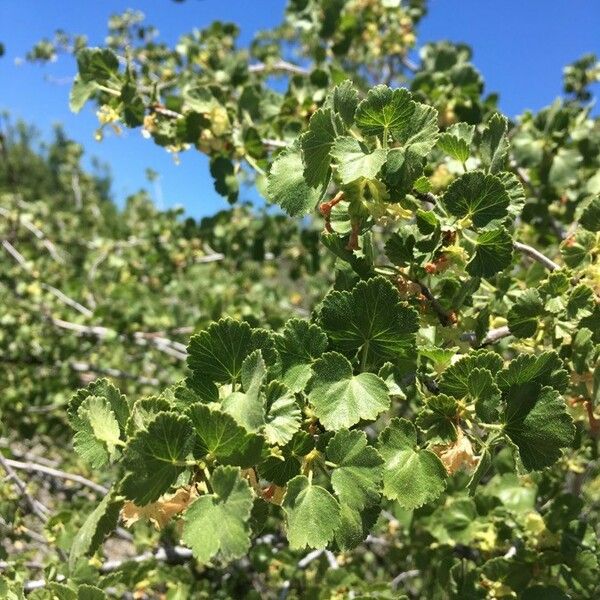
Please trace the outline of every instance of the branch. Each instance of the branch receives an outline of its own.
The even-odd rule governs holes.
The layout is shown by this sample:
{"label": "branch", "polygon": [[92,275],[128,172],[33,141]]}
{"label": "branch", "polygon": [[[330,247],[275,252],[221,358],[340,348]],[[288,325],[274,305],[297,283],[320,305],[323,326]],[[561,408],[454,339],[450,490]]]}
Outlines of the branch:
{"label": "branch", "polygon": [[284,148],[289,147],[287,143],[283,141],[274,139],[263,139],[262,142],[264,146],[275,148]]}
{"label": "branch", "polygon": [[[44,579],[39,579],[37,580],[32,580],[28,581],[23,584],[23,590],[27,592],[43,588],[49,583]],[[65,581],[66,577],[63,575],[58,574],[54,581],[59,583]]]}
{"label": "branch", "polygon": [[70,473],[54,468],[29,461],[25,462],[11,459],[5,459],[0,453],[0,460],[6,468],[10,469],[14,473],[13,469],[21,470],[32,473],[40,473],[48,475],[52,477],[73,482],[90,489],[102,495],[106,495],[110,491],[106,487],[96,483],[80,475]]}
{"label": "branch", "polygon": [[481,347],[492,344],[496,342],[505,337],[512,335],[508,326],[504,326],[489,330],[480,345]]}
{"label": "branch", "polygon": [[169,564],[178,564],[186,561],[192,558],[192,553],[191,549],[180,546],[167,547],[161,546],[154,552],[149,551],[130,558],[111,560],[105,562],[100,568],[101,573],[108,573],[117,570],[123,565],[130,562],[140,563],[151,559]]}
{"label": "branch", "polygon": [[415,577],[419,575],[420,571],[416,569],[412,569],[401,573],[394,578],[391,583],[392,590],[396,590],[401,583],[407,579]]}
{"label": "branch", "polygon": [[224,254],[220,253],[214,253],[210,254],[196,258],[194,262],[198,264],[210,263],[220,261],[225,258]]}
{"label": "branch", "polygon": [[69,364],[72,370],[83,373],[89,372],[109,376],[114,378],[127,379],[139,382],[141,384],[146,385],[157,386],[161,383],[158,379],[135,375],[118,369],[98,367],[85,362],[73,362]]}
{"label": "branch", "polygon": [[277,71],[288,73],[294,75],[309,75],[310,70],[281,59],[280,59],[272,63],[259,63],[248,67],[249,72],[254,73]]}
{"label": "branch", "polygon": [[406,55],[402,55],[401,58],[401,62],[403,66],[413,73],[415,73],[419,70],[419,66],[408,58]]}
{"label": "branch", "polygon": [[[552,271],[562,268],[558,264],[553,261],[531,246],[515,241],[513,245],[515,249],[539,262],[546,268]],[[430,192],[423,193],[415,192],[415,195],[422,201],[435,205],[438,200],[436,196]]]}
{"label": "branch", "polygon": [[[32,233],[37,239],[41,241],[43,245],[48,251],[54,260],[64,264],[64,259],[59,253],[55,246],[39,228],[32,223],[25,219],[20,219],[18,224],[22,225]],[[0,214],[7,218],[11,216],[9,211],[1,207],[0,208]]]}
{"label": "branch", "polygon": [[11,243],[6,240],[2,240],[2,245],[5,249],[12,257],[22,268],[28,272],[30,271],[29,267],[25,258]]}
{"label": "branch", "polygon": [[[45,283],[41,283],[42,287],[53,294],[63,303],[75,309],[82,314],[88,317],[92,316],[92,311],[78,302],[74,300],[55,287]],[[2,245],[5,249],[13,258],[26,272],[30,273],[30,269],[25,258],[11,243],[6,240],[2,240]]]}
{"label": "branch", "polygon": [[514,248],[523,254],[528,256],[543,265],[547,270],[553,271],[561,268],[559,265],[531,246],[515,241],[513,244]]}
{"label": "branch", "polygon": [[24,498],[34,514],[43,522],[47,520],[49,511],[45,506],[31,496],[28,492],[25,484],[18,476],[13,469],[13,461],[5,458],[0,452],[0,463],[6,472],[9,480],[10,478],[17,488],[21,496]]}
{"label": "branch", "polygon": [[73,308],[82,314],[87,317],[93,316],[93,312],[88,308],[78,302],[67,296],[63,292],[51,285],[42,282],[41,287],[45,289],[51,293],[66,305]]}
{"label": "branch", "polygon": [[449,326],[456,322],[456,318],[453,318],[451,314],[445,311],[439,302],[434,296],[427,286],[419,281],[413,280],[421,289],[421,292],[430,303],[442,326]]}
{"label": "branch", "polygon": [[[186,360],[187,354],[185,345],[160,336],[156,336],[136,331],[133,335],[134,342],[141,346],[154,345],[158,350],[167,354],[179,360]],[[73,331],[81,335],[89,335],[103,339],[110,337],[116,337],[120,339],[127,339],[127,336],[119,335],[115,330],[102,326],[92,326],[75,323],[52,317],[50,317],[52,324],[62,329]]]}

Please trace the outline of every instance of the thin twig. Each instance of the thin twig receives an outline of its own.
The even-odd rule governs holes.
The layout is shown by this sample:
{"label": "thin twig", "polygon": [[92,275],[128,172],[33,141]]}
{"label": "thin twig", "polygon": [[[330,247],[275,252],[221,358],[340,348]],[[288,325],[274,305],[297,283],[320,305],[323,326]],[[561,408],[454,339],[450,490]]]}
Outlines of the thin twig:
{"label": "thin twig", "polygon": [[[56,247],[39,228],[29,221],[24,218],[19,220],[19,224],[22,225],[32,233],[37,239],[41,241],[43,246],[46,248],[53,259],[60,263],[64,263],[65,262],[63,258],[59,253]],[[0,213],[7,218],[10,218],[10,212],[0,206]]]}
{"label": "thin twig", "polygon": [[248,66],[249,73],[259,73],[277,71],[289,73],[295,75],[307,75],[311,72],[309,69],[299,66],[282,59],[269,63],[260,63]]}
{"label": "thin twig", "polygon": [[513,244],[514,248],[520,252],[528,256],[543,265],[547,270],[553,271],[561,268],[559,265],[547,257],[539,251],[531,246],[515,241]]}
{"label": "thin twig", "polygon": [[[155,336],[140,332],[135,332],[133,335],[134,342],[141,346],[149,345],[153,345],[159,350],[173,357],[183,361],[187,358],[187,354],[185,345],[159,336]],[[52,324],[62,329],[73,331],[81,335],[89,335],[103,339],[110,337],[115,337],[126,340],[126,336],[120,335],[115,331],[109,328],[102,326],[94,326],[75,323],[52,317],[50,317]]]}
{"label": "thin twig", "polygon": [[480,346],[486,346],[494,343],[507,336],[512,335],[510,330],[508,326],[502,326],[497,328],[489,330],[485,337],[483,339]]}
{"label": "thin twig", "polygon": [[285,141],[273,139],[263,139],[262,142],[264,146],[275,148],[284,148],[288,147],[288,145]]}
{"label": "thin twig", "polygon": [[106,495],[109,491],[106,487],[92,481],[82,476],[57,469],[29,461],[26,462],[3,458],[0,453],[0,462],[7,465],[13,473],[12,469],[22,470],[28,472],[35,472],[45,474],[55,478],[71,481],[80,485],[88,488],[102,495]]}
{"label": "thin twig", "polygon": [[419,70],[419,66],[411,60],[405,55],[401,55],[401,62],[403,66],[413,73],[415,73]]}
{"label": "thin twig", "polygon": [[6,240],[2,240],[2,245],[5,249],[22,268],[28,272],[30,271],[29,264],[28,266],[27,261],[25,258],[10,242]]}
{"label": "thin twig", "polygon": [[118,369],[95,366],[85,362],[73,362],[69,365],[74,371],[84,373],[89,372],[116,378],[133,380],[145,385],[159,386],[160,382],[158,379],[135,375]]}
{"label": "thin twig", "polygon": [[181,546],[176,546],[172,547],[160,547],[154,552],[148,552],[129,558],[106,561],[100,568],[101,573],[106,573],[114,571],[118,569],[123,565],[130,562],[140,563],[151,559],[169,564],[176,564],[184,562],[192,558],[192,551],[188,548]]}
{"label": "thin twig", "polygon": [[407,579],[415,577],[419,575],[420,571],[416,569],[412,569],[401,573],[394,578],[391,582],[391,586],[394,591],[398,588],[399,584]]}
{"label": "thin twig", "polygon": [[13,469],[13,461],[6,459],[0,452],[0,463],[6,472],[9,480],[11,479],[19,491],[20,494],[25,500],[30,507],[33,513],[44,523],[47,519],[50,511],[42,504],[31,496],[27,490],[26,485],[19,477]]}
{"label": "thin twig", "polygon": [[76,310],[86,317],[90,317],[93,316],[93,311],[83,305],[75,300],[69,297],[60,290],[46,283],[42,283],[41,287],[45,289],[51,293],[66,305]]}

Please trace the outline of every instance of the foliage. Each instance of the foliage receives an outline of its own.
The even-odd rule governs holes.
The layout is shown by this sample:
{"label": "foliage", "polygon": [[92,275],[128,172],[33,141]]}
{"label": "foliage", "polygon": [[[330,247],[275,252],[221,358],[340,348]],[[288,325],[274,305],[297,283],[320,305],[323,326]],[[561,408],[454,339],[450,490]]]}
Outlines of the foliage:
{"label": "foliage", "polygon": [[[198,224],[133,198],[121,214],[101,195],[84,241],[109,240],[100,263],[82,241],[84,207],[54,207],[69,192],[56,181],[40,202],[40,183],[25,206],[46,211],[44,224],[66,248],[84,246],[69,276],[35,245],[45,238],[29,236],[21,254],[9,238],[13,267],[7,276],[5,297],[18,299],[56,338],[48,362],[63,367],[83,346],[57,333],[55,311],[79,311],[86,328],[62,328],[109,339],[98,364],[141,369],[135,383],[120,391],[108,379],[94,381],[64,400],[74,382],[57,379],[78,456],[71,463],[107,483],[105,497],[96,505],[84,498],[58,510],[45,524],[50,547],[40,596],[101,596],[139,589],[149,597],[595,598],[598,590],[598,448],[600,395],[599,124],[586,105],[592,60],[584,59],[566,71],[566,92],[575,94],[511,122],[496,111],[494,95],[483,97],[483,76],[472,65],[467,46],[438,43],[421,49],[421,64],[412,65],[413,28],[425,13],[424,2],[350,0],[330,3],[324,0],[290,1],[282,27],[257,35],[249,51],[235,47],[236,26],[219,23],[183,38],[174,50],[151,41],[153,33],[133,12],[113,19],[106,48],[76,51],[79,73],[72,91],[72,108],[96,102],[101,122],[143,128],[155,142],[172,150],[194,147],[209,155],[216,189],[235,202],[241,181],[250,179],[290,217],[320,213],[323,258],[314,229],[300,229],[285,217],[237,208]],[[10,382],[12,398],[34,407],[48,392],[29,370]],[[30,525],[36,500],[17,485],[6,503],[17,538],[17,526]],[[130,535],[118,527],[119,512],[139,551],[150,552],[139,560],[109,561],[113,543]],[[27,563],[11,562],[2,585],[17,587],[27,579]],[[4,405],[11,449],[22,406]],[[15,325],[23,344],[40,346],[47,339]],[[304,285],[301,309],[295,316],[284,299]],[[141,240],[126,256],[113,255],[118,240]],[[185,326],[189,344],[166,337],[170,329]],[[23,299],[22,282],[38,283],[38,297]],[[20,210],[6,211],[13,230],[24,227]],[[288,88],[270,88],[272,74],[284,74]],[[13,202],[17,182],[7,170],[7,196]],[[93,308],[74,308],[72,297],[93,299]],[[276,258],[278,280],[268,286],[267,269]],[[237,288],[252,280],[259,286],[255,296]],[[173,358],[187,358],[187,371],[168,365]],[[162,360],[148,372],[149,348]],[[215,250],[224,255],[213,263],[201,260]],[[121,349],[138,348],[139,355],[125,358]],[[291,47],[299,65],[286,60]],[[274,305],[263,294],[273,289]]]}

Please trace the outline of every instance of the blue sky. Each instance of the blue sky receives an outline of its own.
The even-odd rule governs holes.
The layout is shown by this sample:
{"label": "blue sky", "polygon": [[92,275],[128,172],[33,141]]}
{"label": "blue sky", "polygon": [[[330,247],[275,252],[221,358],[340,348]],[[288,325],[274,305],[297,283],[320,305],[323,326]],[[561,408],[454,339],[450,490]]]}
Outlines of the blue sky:
{"label": "blue sky", "polygon": [[[6,46],[6,54],[0,61],[0,108],[37,126],[48,137],[54,123],[62,123],[70,136],[84,145],[88,155],[96,156],[110,165],[114,181],[114,198],[119,203],[129,194],[147,185],[144,170],[149,167],[159,172],[163,206],[183,205],[192,216],[206,215],[226,207],[227,203],[214,192],[206,159],[194,150],[182,154],[180,164],[175,165],[171,156],[141,137],[139,130],[125,132],[121,138],[107,137],[101,144],[93,141],[93,133],[98,123],[90,106],[75,116],[68,109],[69,85],[55,83],[74,75],[74,62],[65,58],[48,67],[14,63],[39,39],[52,36],[55,29],[87,34],[91,44],[101,44],[106,32],[106,22],[109,15],[130,8],[142,10],[150,23],[158,27],[161,39],[171,43],[194,27],[203,27],[215,19],[236,21],[242,29],[242,43],[249,41],[254,31],[280,23],[286,0],[188,0],[181,4],[166,0],[0,0],[0,41]],[[420,27],[419,39],[421,43],[443,39],[466,42],[474,48],[474,63],[484,75],[487,90],[500,92],[500,108],[509,115],[514,116],[528,108],[538,109],[551,102],[561,91],[562,67],[587,52],[600,52],[600,0],[430,0],[430,11]],[[249,190],[245,195],[252,199],[256,194]]]}

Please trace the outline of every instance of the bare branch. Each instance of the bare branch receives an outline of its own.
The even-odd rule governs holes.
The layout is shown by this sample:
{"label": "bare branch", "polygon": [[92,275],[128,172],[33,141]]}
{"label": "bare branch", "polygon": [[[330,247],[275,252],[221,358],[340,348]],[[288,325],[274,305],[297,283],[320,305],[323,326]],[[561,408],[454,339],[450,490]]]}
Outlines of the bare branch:
{"label": "bare branch", "polygon": [[507,336],[512,335],[508,326],[504,326],[489,330],[484,338],[479,346],[484,346],[492,344]]}
{"label": "bare branch", "polygon": [[[135,332],[133,335],[134,342],[141,346],[153,345],[159,350],[173,357],[183,361],[187,358],[186,345],[158,336],[141,332]],[[120,335],[115,331],[109,328],[102,326],[94,326],[75,323],[52,317],[50,317],[52,323],[57,327],[67,330],[73,331],[81,335],[89,335],[103,339],[110,337],[116,337],[120,339],[127,339],[126,336]]]}
{"label": "bare branch", "polygon": [[253,73],[257,73],[277,71],[288,73],[294,75],[309,75],[310,70],[281,59],[271,63],[259,63],[248,67],[249,72]]}
{"label": "bare branch", "polygon": [[226,257],[221,253],[214,253],[210,254],[196,258],[194,261],[195,263],[200,264],[216,262],[223,260]]}
{"label": "bare branch", "polygon": [[188,548],[181,546],[167,547],[161,546],[154,552],[146,552],[131,558],[106,561],[100,568],[101,573],[106,573],[117,570],[124,564],[131,562],[139,563],[152,559],[160,562],[164,562],[170,564],[176,564],[184,562],[192,558],[192,551]]}
{"label": "bare branch", "polygon": [[[18,223],[23,226],[31,232],[37,239],[41,241],[43,246],[47,249],[52,258],[58,262],[64,265],[64,258],[59,253],[56,247],[39,228],[25,218],[21,218]],[[10,212],[0,206],[0,214],[7,218],[10,218]]]}
{"label": "bare branch", "polygon": [[82,314],[87,317],[93,316],[93,312],[88,308],[81,304],[75,300],[69,297],[60,290],[46,283],[42,283],[41,286],[45,289],[51,293],[66,305],[70,306]]}
{"label": "bare branch", "polygon": [[415,577],[419,575],[420,571],[416,569],[412,569],[401,573],[394,578],[391,583],[392,590],[396,590],[401,583],[407,579]]}
{"label": "bare branch", "polygon": [[263,139],[262,142],[264,146],[275,148],[284,148],[289,147],[287,143],[281,140],[271,139]]}
{"label": "bare branch", "polygon": [[515,241],[513,244],[514,248],[520,252],[528,256],[543,265],[547,270],[553,271],[561,268],[559,265],[531,246]]}
{"label": "bare branch", "polygon": [[106,495],[109,491],[106,487],[96,483],[82,476],[57,469],[29,461],[25,462],[11,459],[6,459],[0,454],[0,461],[8,467],[14,473],[13,469],[21,470],[32,473],[40,473],[48,475],[55,478],[71,481],[80,485],[88,488],[102,495]]}
{"label": "bare branch", "polygon": [[6,240],[2,240],[2,245],[5,249],[22,268],[28,272],[30,271],[29,264],[28,266],[27,261],[25,258],[11,243]]}
{"label": "bare branch", "polygon": [[405,55],[401,55],[401,62],[404,67],[413,73],[415,73],[419,70],[419,66],[411,60]]}
{"label": "bare branch", "polygon": [[9,479],[13,481],[20,494],[25,500],[30,507],[33,513],[43,522],[47,521],[49,511],[45,506],[31,496],[27,490],[26,485],[19,477],[14,470],[12,464],[14,461],[7,459],[0,453],[0,463],[6,472]]}
{"label": "bare branch", "polygon": [[139,384],[157,386],[161,383],[158,379],[135,375],[118,369],[95,366],[85,362],[73,362],[69,365],[74,371],[84,373],[89,372],[101,375],[106,375],[114,378],[127,379],[139,382]]}

